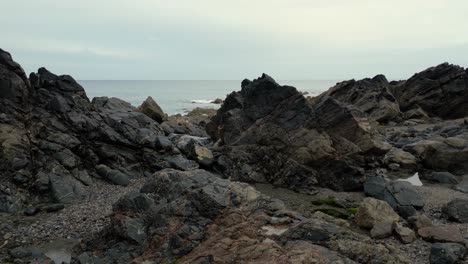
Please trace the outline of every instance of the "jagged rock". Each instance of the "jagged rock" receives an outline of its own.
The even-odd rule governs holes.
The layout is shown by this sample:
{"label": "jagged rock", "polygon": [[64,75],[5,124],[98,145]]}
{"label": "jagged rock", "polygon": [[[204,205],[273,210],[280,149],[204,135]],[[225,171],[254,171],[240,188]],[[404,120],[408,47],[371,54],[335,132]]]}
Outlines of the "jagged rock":
{"label": "jagged rock", "polygon": [[432,116],[437,116],[442,118],[451,119],[468,116],[468,107],[466,103],[466,98],[468,98],[468,74],[466,70],[461,67],[445,63],[434,67],[432,67],[422,72],[416,74],[408,80],[394,89],[394,94],[398,101],[402,110],[406,111],[417,106],[421,108],[427,113]]}
{"label": "jagged rock", "polygon": [[142,105],[137,108],[137,110],[143,113],[153,119],[159,123],[166,121],[168,117],[167,116],[156,102],[150,95],[142,104]]}
{"label": "jagged rock", "polygon": [[165,158],[165,160],[169,163],[170,167],[179,170],[188,171],[197,169],[200,167],[199,166],[196,161],[186,159],[186,158],[181,155],[175,155],[177,156],[173,156]]}
{"label": "jagged rock", "polygon": [[459,184],[454,187],[454,189],[464,193],[468,193],[468,175],[464,175],[462,180]]}
{"label": "jagged rock", "polygon": [[368,177],[365,183],[364,184],[364,191],[366,195],[376,198],[380,200],[384,200],[384,193],[386,186],[388,182],[389,181],[384,178],[379,176],[376,176],[372,177]]}
{"label": "jagged rock", "polygon": [[371,119],[381,122],[393,120],[401,114],[399,104],[390,91],[390,86],[384,75],[378,75],[371,79],[369,78],[357,81],[352,80],[339,83],[320,96],[321,97],[326,96],[330,96],[338,101],[358,107],[363,112]]}
{"label": "jagged rock", "polygon": [[357,212],[355,216],[355,220],[358,226],[369,229],[372,229],[377,223],[382,222],[392,222],[390,223],[398,222],[400,218],[395,212],[388,204],[387,202],[368,197],[364,199],[359,207]]}
{"label": "jagged rock", "polygon": [[432,226],[428,227],[419,228],[418,232],[419,236],[425,240],[431,242],[444,242],[463,243],[464,239],[458,227],[454,226]]}
{"label": "jagged rock", "polygon": [[310,190],[316,184],[337,189],[346,189],[351,190],[360,188],[364,179],[361,163],[368,156],[383,155],[390,149],[390,145],[383,142],[360,111],[336,100],[329,96],[325,96],[311,105],[294,87],[278,85],[270,76],[264,75],[257,80],[243,82],[241,91],[231,93],[207,127],[207,131],[213,139],[221,145],[225,144],[221,151],[224,161],[224,173],[234,179],[252,182],[267,182],[296,189]]}
{"label": "jagged rock", "polygon": [[466,253],[466,248],[462,245],[455,243],[435,243],[431,245],[431,249],[430,264],[454,264],[459,263],[465,257]]}
{"label": "jagged rock", "polygon": [[468,223],[468,199],[455,199],[447,204],[443,209],[443,212],[447,215],[450,220],[452,220],[463,223]]}

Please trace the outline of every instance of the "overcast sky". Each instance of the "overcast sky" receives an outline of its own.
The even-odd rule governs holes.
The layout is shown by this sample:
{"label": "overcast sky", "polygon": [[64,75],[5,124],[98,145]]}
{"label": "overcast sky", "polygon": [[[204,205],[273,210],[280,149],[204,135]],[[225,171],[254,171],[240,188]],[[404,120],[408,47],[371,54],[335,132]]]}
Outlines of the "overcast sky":
{"label": "overcast sky", "polygon": [[415,72],[446,61],[468,67],[468,1],[464,0],[231,0],[10,0],[1,0],[1,10],[0,47],[11,52],[14,57],[28,72],[44,66],[57,73],[67,73],[78,79],[203,79],[222,79],[237,80],[256,77],[265,72],[278,79],[289,80],[331,79],[336,80],[369,77],[382,73],[393,79],[407,78]]}

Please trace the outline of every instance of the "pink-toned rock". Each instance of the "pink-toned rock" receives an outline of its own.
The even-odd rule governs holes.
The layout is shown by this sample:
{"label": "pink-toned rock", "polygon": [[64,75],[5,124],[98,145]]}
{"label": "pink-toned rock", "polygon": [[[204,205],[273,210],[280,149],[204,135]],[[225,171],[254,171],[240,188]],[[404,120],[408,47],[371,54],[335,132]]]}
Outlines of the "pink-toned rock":
{"label": "pink-toned rock", "polygon": [[463,236],[462,235],[459,229],[455,226],[432,226],[430,227],[424,227],[418,230],[418,234],[425,240],[431,242],[447,242],[460,243],[464,242]]}

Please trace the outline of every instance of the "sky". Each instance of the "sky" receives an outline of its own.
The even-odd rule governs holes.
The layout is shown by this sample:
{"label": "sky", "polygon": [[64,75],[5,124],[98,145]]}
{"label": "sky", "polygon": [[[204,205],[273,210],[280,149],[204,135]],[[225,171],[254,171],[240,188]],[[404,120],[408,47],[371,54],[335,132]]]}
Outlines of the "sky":
{"label": "sky", "polygon": [[58,74],[69,74],[80,80],[238,80],[246,78],[255,78],[265,72],[277,79],[286,80],[338,80],[369,77],[383,73],[390,79],[406,79],[415,73],[443,62],[468,66],[468,1],[464,0],[234,0],[17,0],[0,0],[2,10],[0,36],[0,48],[7,50],[29,73],[43,66]]}

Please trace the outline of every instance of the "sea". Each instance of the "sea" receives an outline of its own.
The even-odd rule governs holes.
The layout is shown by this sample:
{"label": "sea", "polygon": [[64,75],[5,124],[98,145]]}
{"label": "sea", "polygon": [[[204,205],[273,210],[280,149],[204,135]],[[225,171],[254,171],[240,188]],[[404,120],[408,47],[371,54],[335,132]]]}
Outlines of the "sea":
{"label": "sea", "polygon": [[[241,90],[241,81],[227,80],[162,80],[80,80],[79,83],[84,87],[87,94],[90,99],[101,96],[116,97],[126,101],[136,107],[140,105],[150,95],[161,107],[163,111],[171,115],[176,114],[185,114],[197,107],[216,109],[220,107],[220,105],[210,103],[215,99],[219,98],[224,100],[229,93]],[[299,91],[311,96],[317,95],[325,91],[329,88],[335,85],[338,81],[330,80],[293,80],[291,81],[277,81],[282,85],[288,85],[296,87]]]}

